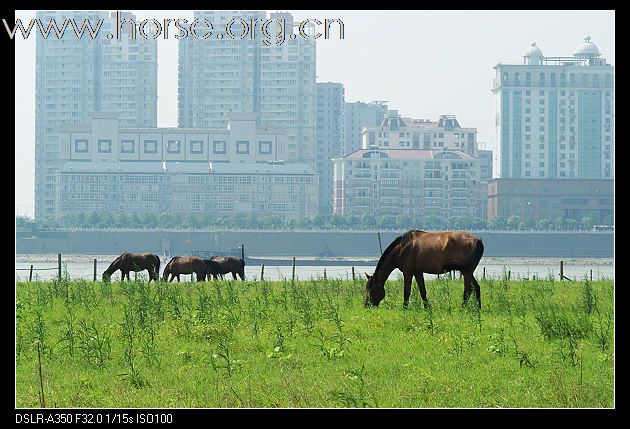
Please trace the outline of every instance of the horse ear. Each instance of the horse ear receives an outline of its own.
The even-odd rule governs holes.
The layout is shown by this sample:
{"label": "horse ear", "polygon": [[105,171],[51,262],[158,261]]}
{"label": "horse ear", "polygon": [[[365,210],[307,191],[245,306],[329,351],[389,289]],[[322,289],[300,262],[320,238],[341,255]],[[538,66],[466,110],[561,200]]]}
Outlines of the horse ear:
{"label": "horse ear", "polygon": [[368,280],[372,278],[373,277],[368,274],[366,272],[365,274]]}

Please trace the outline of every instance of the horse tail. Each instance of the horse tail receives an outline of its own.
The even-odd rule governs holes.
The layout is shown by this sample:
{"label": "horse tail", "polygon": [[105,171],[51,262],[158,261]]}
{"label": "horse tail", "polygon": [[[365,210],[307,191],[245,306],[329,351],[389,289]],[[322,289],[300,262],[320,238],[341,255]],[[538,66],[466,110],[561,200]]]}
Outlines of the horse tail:
{"label": "horse tail", "polygon": [[472,258],[475,264],[475,266],[479,262],[483,255],[484,251],[484,246],[481,238],[477,238],[476,242],[475,243],[475,247],[472,254]]}
{"label": "horse tail", "polygon": [[155,279],[157,280],[159,279],[160,267],[161,262],[159,256],[155,255],[156,256],[155,273]]}

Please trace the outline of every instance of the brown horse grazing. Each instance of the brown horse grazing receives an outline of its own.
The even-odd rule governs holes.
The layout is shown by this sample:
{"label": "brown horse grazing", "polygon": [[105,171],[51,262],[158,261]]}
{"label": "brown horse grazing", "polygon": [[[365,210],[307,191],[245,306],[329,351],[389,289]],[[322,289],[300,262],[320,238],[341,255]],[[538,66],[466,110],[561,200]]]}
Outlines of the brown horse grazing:
{"label": "brown horse grazing", "polygon": [[454,270],[460,271],[464,277],[464,305],[467,301],[473,288],[480,308],[481,306],[480,287],[473,274],[483,254],[484,248],[481,239],[465,231],[434,232],[428,232],[417,230],[411,230],[395,239],[383,253],[377,264],[374,274],[370,276],[366,272],[367,280],[365,291],[365,305],[378,306],[380,302],[385,296],[384,284],[393,270],[397,268],[403,273],[404,283],[404,307],[407,307],[414,276],[425,307],[427,306],[426,290],[422,273],[439,274]]}
{"label": "brown horse grazing", "polygon": [[245,270],[244,272],[245,263],[243,259],[237,257],[229,256],[225,257],[221,256],[214,256],[209,261],[219,264],[217,265],[208,265],[208,273],[213,275],[216,279],[217,275],[223,278],[223,274],[232,273],[234,280],[237,280],[237,273],[242,280],[245,281]]}
{"label": "brown horse grazing", "polygon": [[149,282],[152,280],[157,281],[159,278],[160,260],[157,255],[150,253],[133,254],[125,252],[113,261],[110,265],[104,272],[102,276],[102,281],[109,281],[112,275],[115,271],[120,270],[122,274],[121,280],[124,280],[126,276],[129,281],[130,279],[129,272],[132,271],[136,272],[146,270],[149,272]]}
{"label": "brown horse grazing", "polygon": [[211,275],[215,280],[219,278],[223,279],[224,278],[222,272],[223,271],[220,264],[217,262],[211,259],[205,259],[203,260],[207,267],[207,269],[206,274],[209,281],[210,277]]}
{"label": "brown horse grazing", "polygon": [[[204,281],[206,276],[207,267],[203,260],[199,257],[193,256],[184,256],[186,257],[175,256],[169,261],[164,270],[162,280],[172,282],[176,276],[179,283],[180,281],[180,274],[190,274],[195,273],[197,281]],[[170,274],[170,280],[167,279]]]}

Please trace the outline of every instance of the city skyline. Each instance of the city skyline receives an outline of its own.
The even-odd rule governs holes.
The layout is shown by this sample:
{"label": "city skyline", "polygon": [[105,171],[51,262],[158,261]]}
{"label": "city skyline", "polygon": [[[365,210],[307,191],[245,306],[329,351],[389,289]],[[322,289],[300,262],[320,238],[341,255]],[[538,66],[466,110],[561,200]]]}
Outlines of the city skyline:
{"label": "city skyline", "polygon": [[[317,82],[338,82],[344,85],[347,102],[387,100],[390,108],[398,110],[403,116],[432,119],[442,114],[455,114],[464,127],[474,127],[479,130],[478,141],[487,144],[479,148],[498,149],[494,128],[495,108],[491,91],[495,65],[500,62],[520,64],[526,48],[534,41],[549,56],[568,56],[586,35],[590,35],[610,64],[615,65],[614,48],[614,11],[394,11],[289,11],[298,19],[332,17],[342,19],[345,25],[345,40],[324,40],[317,43]],[[35,36],[25,41],[16,36],[16,100],[16,136],[21,136],[16,142],[16,176],[16,213],[33,216],[34,154],[34,90]],[[177,126],[177,40],[171,39],[158,41],[158,126]],[[139,19],[164,17],[177,18],[192,17],[192,11],[132,11]],[[509,37],[499,37],[502,31],[513,31],[516,20],[528,23],[530,27]],[[16,11],[16,17],[24,21],[34,17],[34,12]],[[409,26],[414,19],[422,24],[415,27]],[[496,49],[488,49],[488,42],[493,42]]]}

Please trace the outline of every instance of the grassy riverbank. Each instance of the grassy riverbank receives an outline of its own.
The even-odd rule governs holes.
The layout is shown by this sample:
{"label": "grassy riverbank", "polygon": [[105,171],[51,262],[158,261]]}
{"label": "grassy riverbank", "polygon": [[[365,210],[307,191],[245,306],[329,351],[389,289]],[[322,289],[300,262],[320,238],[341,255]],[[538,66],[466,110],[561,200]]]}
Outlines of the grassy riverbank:
{"label": "grassy riverbank", "polygon": [[16,407],[39,407],[41,402],[39,368],[41,362],[45,406],[50,407],[510,407],[614,407],[614,281],[579,282],[480,280],[483,308],[478,312],[473,298],[466,307],[461,307],[462,280],[440,279],[426,282],[431,308],[423,309],[414,284],[409,310],[402,309],[402,281],[390,280],[386,286],[387,296],[379,308],[363,308],[364,281],[320,280],[315,281],[170,283],[110,283],[73,280],[16,283]]}

